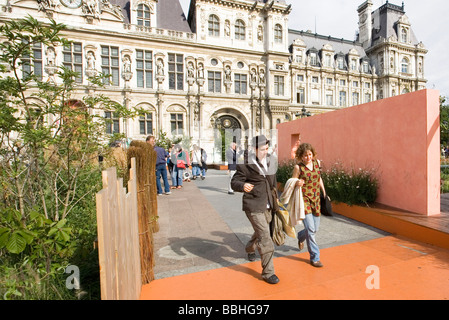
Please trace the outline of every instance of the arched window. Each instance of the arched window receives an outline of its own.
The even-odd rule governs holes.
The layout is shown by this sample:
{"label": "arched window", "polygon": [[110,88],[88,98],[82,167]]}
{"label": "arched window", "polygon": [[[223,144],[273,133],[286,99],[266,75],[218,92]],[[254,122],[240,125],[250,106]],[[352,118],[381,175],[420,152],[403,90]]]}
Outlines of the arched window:
{"label": "arched window", "polygon": [[401,64],[401,69],[402,73],[409,73],[409,60],[407,58],[403,58]]}
{"label": "arched window", "polygon": [[151,26],[150,11],[149,7],[147,5],[143,4],[139,4],[137,7],[137,25],[140,26],[149,27]]}
{"label": "arched window", "polygon": [[211,15],[209,16],[208,25],[208,31],[210,36],[217,36],[217,38],[220,34],[220,25],[219,18],[215,15]]}
{"label": "arched window", "polygon": [[245,40],[245,36],[246,30],[245,23],[241,20],[240,19],[236,21],[235,26],[235,39],[240,40]]}
{"label": "arched window", "polygon": [[280,24],[276,24],[274,28],[274,42],[281,43],[282,43],[283,39],[283,34],[282,26]]}
{"label": "arched window", "polygon": [[402,28],[401,32],[401,36],[402,42],[406,43],[408,40],[408,33],[406,28]]}

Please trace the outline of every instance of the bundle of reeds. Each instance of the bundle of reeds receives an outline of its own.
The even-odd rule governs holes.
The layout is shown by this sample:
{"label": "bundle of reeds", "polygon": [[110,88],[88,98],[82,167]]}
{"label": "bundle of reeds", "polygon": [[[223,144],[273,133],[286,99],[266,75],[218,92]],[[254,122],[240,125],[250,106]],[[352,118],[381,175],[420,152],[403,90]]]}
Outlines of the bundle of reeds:
{"label": "bundle of reeds", "polygon": [[151,145],[143,141],[132,141],[127,152],[128,168],[130,168],[130,159],[134,157],[136,160],[137,186],[137,194],[139,221],[139,226],[141,258],[142,284],[146,284],[154,279],[154,256],[153,233],[159,231],[159,225],[157,219],[157,201],[156,178],[155,174],[156,154]]}

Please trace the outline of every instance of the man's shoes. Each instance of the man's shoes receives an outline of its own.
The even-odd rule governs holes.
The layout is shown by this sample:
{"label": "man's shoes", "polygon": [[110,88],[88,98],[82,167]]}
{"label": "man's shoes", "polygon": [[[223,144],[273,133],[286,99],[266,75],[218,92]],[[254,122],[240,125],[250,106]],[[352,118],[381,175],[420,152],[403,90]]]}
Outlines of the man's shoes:
{"label": "man's shoes", "polygon": [[235,192],[229,191],[228,190],[228,194],[233,195],[234,193]]}
{"label": "man's shoes", "polygon": [[299,251],[302,251],[304,248],[304,241],[301,242],[299,239],[298,242]]}
{"label": "man's shoes", "polygon": [[248,260],[252,262],[256,260],[256,253],[248,253]]}
{"label": "man's shoes", "polygon": [[171,194],[170,190],[169,192],[165,192],[165,195],[170,195]]}
{"label": "man's shoes", "polygon": [[319,267],[323,267],[323,263],[322,265],[321,261],[312,261],[310,262],[312,266],[319,268]]}
{"label": "man's shoes", "polygon": [[279,278],[275,275],[273,275],[268,278],[264,278],[265,281],[270,284],[277,284],[279,282]]}
{"label": "man's shoes", "polygon": [[204,180],[206,178],[203,176],[201,176],[201,180]]}

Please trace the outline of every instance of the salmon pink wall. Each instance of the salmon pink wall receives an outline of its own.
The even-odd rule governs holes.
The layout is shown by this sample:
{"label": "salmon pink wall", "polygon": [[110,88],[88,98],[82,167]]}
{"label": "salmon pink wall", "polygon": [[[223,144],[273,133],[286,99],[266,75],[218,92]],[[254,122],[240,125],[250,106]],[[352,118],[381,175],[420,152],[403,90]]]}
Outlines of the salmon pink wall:
{"label": "salmon pink wall", "polygon": [[291,157],[291,150],[299,133],[302,142],[309,142],[314,146],[325,169],[330,169],[337,161],[347,168],[376,169],[379,186],[377,202],[397,208],[425,215],[440,214],[440,161],[439,92],[435,90],[421,90],[415,92],[318,115],[277,125],[279,139],[278,148],[280,162]]}

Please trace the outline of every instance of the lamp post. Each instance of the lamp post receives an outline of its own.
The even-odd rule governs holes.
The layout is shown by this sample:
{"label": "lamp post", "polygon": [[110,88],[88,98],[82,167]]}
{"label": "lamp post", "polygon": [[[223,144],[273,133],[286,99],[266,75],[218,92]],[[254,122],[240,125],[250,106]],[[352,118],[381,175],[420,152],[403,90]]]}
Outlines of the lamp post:
{"label": "lamp post", "polygon": [[297,117],[303,118],[306,117],[310,117],[311,115],[312,114],[308,111],[307,111],[305,107],[303,106],[300,113],[298,112],[294,115]]}

